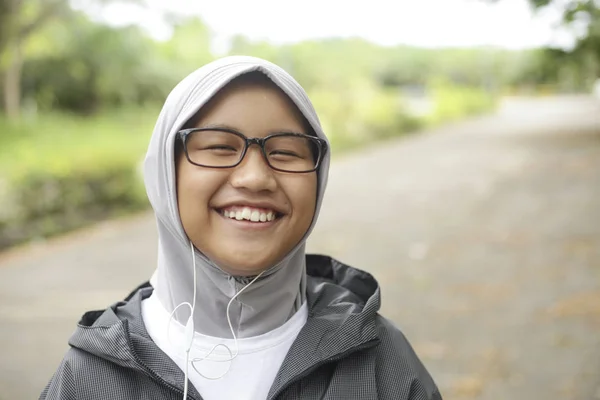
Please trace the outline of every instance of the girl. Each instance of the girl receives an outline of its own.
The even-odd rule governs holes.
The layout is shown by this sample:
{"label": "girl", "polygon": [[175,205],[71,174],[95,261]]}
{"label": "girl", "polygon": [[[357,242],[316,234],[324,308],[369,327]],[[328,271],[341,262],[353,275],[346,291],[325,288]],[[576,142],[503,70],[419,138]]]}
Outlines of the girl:
{"label": "girl", "polygon": [[409,399],[414,400],[441,399],[438,389],[402,333],[379,313],[380,287],[371,275],[328,257],[305,254],[305,242],[317,220],[326,185],[330,159],[329,144],[306,92],[290,75],[275,65],[255,57],[226,57],[201,67],[180,82],[168,96],[154,129],[144,166],[145,185],[158,222],[158,266],[150,282],[141,286],[126,299],[103,311],[85,313],[69,343],[71,347],[40,399],[203,399],[207,400],[278,399]]}

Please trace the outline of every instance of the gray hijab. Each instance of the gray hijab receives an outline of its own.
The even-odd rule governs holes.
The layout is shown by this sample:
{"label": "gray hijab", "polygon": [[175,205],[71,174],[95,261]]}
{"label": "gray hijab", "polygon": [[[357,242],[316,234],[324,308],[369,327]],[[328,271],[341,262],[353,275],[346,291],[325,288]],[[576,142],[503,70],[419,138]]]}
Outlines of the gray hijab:
{"label": "gray hijab", "polygon": [[[222,88],[238,76],[254,71],[262,72],[270,78],[295,104],[319,137],[327,140],[315,111],[304,89],[286,72],[278,66],[258,58],[242,56],[232,56],[219,59],[200,68],[183,79],[170,93],[161,111],[154,129],[144,163],[144,180],[148,196],[156,216],[158,228],[158,264],[151,281],[155,289],[154,293],[168,312],[172,312],[180,303],[193,301],[193,259],[189,241],[183,229],[177,205],[174,143],[177,131]],[[312,223],[304,237],[283,260],[271,267],[233,302],[230,308],[230,318],[238,338],[260,335],[283,325],[304,303],[306,286],[305,241],[316,223],[326,186],[331,154],[327,151],[318,171],[317,205]],[[202,334],[229,339],[231,335],[226,315],[226,307],[230,300],[247,282],[229,275],[196,248],[197,295],[194,316],[195,330]],[[184,325],[190,312],[181,306],[174,315]]]}

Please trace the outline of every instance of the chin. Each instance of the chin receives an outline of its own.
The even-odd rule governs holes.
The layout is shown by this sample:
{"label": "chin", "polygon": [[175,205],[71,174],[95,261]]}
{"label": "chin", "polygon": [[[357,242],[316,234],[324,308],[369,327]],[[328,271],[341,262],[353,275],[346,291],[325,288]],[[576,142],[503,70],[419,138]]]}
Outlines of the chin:
{"label": "chin", "polygon": [[267,259],[261,257],[260,259],[249,256],[248,257],[230,258],[224,261],[222,264],[225,271],[234,276],[254,276],[271,267],[274,263]]}

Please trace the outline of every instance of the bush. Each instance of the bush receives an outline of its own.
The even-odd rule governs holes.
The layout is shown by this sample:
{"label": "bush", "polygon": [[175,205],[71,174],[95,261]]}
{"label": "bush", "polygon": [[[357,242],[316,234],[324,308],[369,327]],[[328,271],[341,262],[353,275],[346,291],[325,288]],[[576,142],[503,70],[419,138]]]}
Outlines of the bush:
{"label": "bush", "polygon": [[97,163],[94,169],[74,171],[70,174],[54,174],[50,171],[32,171],[16,180],[2,183],[4,188],[0,201],[8,212],[3,212],[0,216],[0,248],[31,239],[48,237],[107,218],[142,209],[148,205],[143,186],[135,165],[129,162],[111,162]]}
{"label": "bush", "polygon": [[117,112],[113,115],[87,119],[61,115],[48,115],[17,124],[0,121],[0,145],[2,149],[0,156],[0,205],[0,249],[28,240],[48,237],[107,218],[142,209],[148,206],[139,168],[151,131],[153,121],[147,112]]}
{"label": "bush", "polygon": [[421,122],[418,118],[411,116],[403,105],[400,93],[392,89],[383,90],[367,82],[362,82],[339,89],[322,88],[309,93],[321,120],[322,125],[330,140],[333,147],[337,150],[343,150],[359,146],[373,141],[395,137],[417,130],[421,126]]}
{"label": "bush", "polygon": [[442,79],[432,81],[429,90],[434,102],[434,109],[429,119],[429,123],[438,124],[444,122],[456,121],[466,117],[481,114],[490,111],[496,106],[496,98],[490,93],[481,88],[468,86],[457,85]]}

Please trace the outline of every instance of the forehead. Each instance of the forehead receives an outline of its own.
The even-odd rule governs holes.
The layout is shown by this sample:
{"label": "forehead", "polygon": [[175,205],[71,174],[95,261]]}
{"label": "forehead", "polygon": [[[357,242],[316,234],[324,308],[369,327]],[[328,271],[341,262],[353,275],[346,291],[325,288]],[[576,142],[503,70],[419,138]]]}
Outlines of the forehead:
{"label": "forehead", "polygon": [[199,112],[192,126],[197,127],[204,127],[212,125],[226,126],[240,131],[245,134],[260,137],[279,131],[292,131],[300,133],[308,133],[306,129],[307,125],[306,121],[298,109],[288,96],[271,81],[250,81],[241,79],[232,82],[219,91]]}

